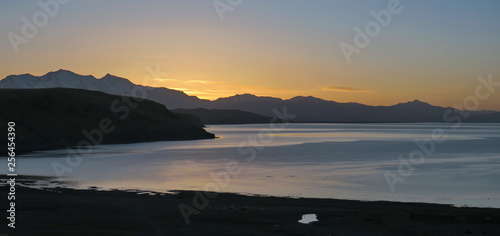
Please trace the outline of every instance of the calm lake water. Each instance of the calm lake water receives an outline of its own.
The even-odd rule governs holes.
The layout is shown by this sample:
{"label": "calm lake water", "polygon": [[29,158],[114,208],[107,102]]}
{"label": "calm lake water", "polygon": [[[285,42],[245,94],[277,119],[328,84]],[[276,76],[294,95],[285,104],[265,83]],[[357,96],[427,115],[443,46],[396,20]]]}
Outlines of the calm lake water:
{"label": "calm lake water", "polygon": [[[459,205],[500,207],[500,124],[463,124],[458,129],[449,124],[424,123],[420,124],[288,124],[283,127],[271,127],[267,124],[251,125],[211,125],[207,129],[221,138],[212,140],[160,142],[118,145],[103,145],[94,148],[90,154],[84,156],[81,163],[73,168],[71,173],[65,173],[60,179],[69,181],[77,187],[95,186],[105,189],[138,189],[164,192],[170,190],[217,190],[221,192],[283,196],[396,201],[445,203]],[[35,175],[56,176],[52,165],[57,162],[67,166],[65,149],[20,156],[18,160],[18,173],[22,175]],[[435,144],[435,151],[408,160],[410,153],[421,150],[415,141],[432,138],[432,132],[443,132],[446,137],[445,142],[426,144],[427,150]],[[387,176],[393,181],[394,190],[388,185]],[[241,170],[228,176],[228,162],[230,170]],[[6,160],[2,158],[2,165],[6,167]],[[7,168],[2,168],[3,174]]]}

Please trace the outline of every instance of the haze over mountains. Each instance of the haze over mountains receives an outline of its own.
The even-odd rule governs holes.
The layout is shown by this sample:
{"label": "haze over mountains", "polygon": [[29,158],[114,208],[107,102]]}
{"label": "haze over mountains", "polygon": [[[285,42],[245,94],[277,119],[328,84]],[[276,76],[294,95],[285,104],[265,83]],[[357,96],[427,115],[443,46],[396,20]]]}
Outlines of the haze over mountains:
{"label": "haze over mountains", "polygon": [[[67,70],[59,70],[55,72],[50,72],[42,76],[34,76],[29,74],[11,75],[0,81],[0,88],[52,88],[56,87],[81,89],[99,91],[116,95],[134,96],[130,93],[137,87],[147,91],[145,98],[165,105],[169,109],[175,109],[179,108],[188,109],[202,108],[209,109],[225,109],[246,111],[266,116],[275,116],[276,109],[282,113],[286,106],[286,113],[296,115],[293,121],[298,122],[446,122],[443,116],[449,108],[439,107],[418,100],[389,106],[372,106],[356,103],[340,103],[312,97],[299,96],[289,99],[283,99],[271,97],[261,97],[249,94],[245,94],[222,98],[212,101],[190,96],[181,91],[165,88],[156,88],[134,84],[126,79],[108,74],[99,79],[89,75],[79,75]],[[486,111],[480,111],[472,113],[464,122],[500,122],[500,112]],[[188,114],[195,114],[203,110],[191,110]],[[447,115],[452,116],[458,114],[454,112]]]}

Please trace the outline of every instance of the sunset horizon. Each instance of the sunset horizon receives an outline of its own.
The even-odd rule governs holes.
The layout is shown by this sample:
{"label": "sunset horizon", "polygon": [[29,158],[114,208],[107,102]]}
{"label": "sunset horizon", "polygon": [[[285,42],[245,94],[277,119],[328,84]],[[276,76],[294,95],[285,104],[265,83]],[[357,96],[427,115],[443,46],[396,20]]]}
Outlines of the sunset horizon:
{"label": "sunset horizon", "polygon": [[[259,92],[249,92],[246,90],[242,90],[237,93],[216,93],[219,94],[224,94],[217,96],[210,96],[203,93],[204,92],[190,91],[189,89],[164,86],[161,82],[168,81],[168,73],[166,74],[157,66],[155,67],[147,67],[145,71],[149,71],[142,79],[138,79],[139,83],[129,78],[115,74],[106,73],[101,76],[97,76],[93,74],[81,73],[62,68],[37,74],[33,73],[29,73],[15,74],[17,75],[28,74],[39,77],[51,72],[55,72],[60,70],[69,71],[76,74],[86,76],[92,76],[98,80],[107,75],[111,75],[126,79],[135,84],[145,86],[156,88],[164,88],[181,91],[190,96],[194,96],[198,98],[207,100],[214,101],[220,98],[226,98],[240,95],[249,94],[261,97],[275,97],[284,100],[288,100],[297,97],[313,97],[324,100],[345,103],[358,103],[370,106],[391,106],[403,103],[411,102],[416,100],[431,104],[431,105],[445,107],[451,107],[460,109],[464,109],[463,105],[459,101],[452,104],[436,104],[429,102],[423,98],[422,99],[416,98],[405,100],[397,101],[393,103],[368,103],[353,101],[347,101],[335,100],[323,97],[313,95],[313,93],[293,94],[285,96],[276,95],[275,90],[271,88],[266,88],[274,92],[267,93]],[[351,92],[355,93],[359,92],[368,93],[374,93],[371,91],[367,91],[363,90],[359,91],[357,89],[346,87],[340,87],[326,86],[319,89],[322,90],[336,91],[341,93],[344,92]],[[191,82],[203,85],[212,84],[214,81],[191,80]],[[473,110],[478,111],[484,110],[487,111],[500,111],[500,108],[486,109],[478,109]],[[160,75],[156,79],[151,76],[156,74]],[[146,81],[155,81],[151,83],[143,83]],[[294,91],[297,92],[304,92],[302,91]],[[250,90],[253,91],[259,91],[257,90]],[[484,79],[484,77],[479,77]]]}
{"label": "sunset horizon", "polygon": [[[451,106],[474,94],[478,77],[492,75],[495,82],[500,72],[496,62],[500,60],[500,31],[496,26],[498,15],[495,10],[500,4],[494,1],[481,2],[457,1],[452,4],[408,1],[376,1],[364,4],[319,1],[312,3],[297,1],[246,1],[234,6],[210,2],[176,1],[151,1],[147,4],[130,1],[120,1],[118,5],[111,1],[71,1],[54,7],[50,5],[8,3],[0,19],[5,23],[0,32],[6,36],[0,43],[0,79],[12,74],[32,73],[38,75],[62,68],[79,73],[100,76],[108,73],[127,78],[138,84],[176,89],[201,98],[213,99],[251,91],[254,95],[287,98],[298,96],[310,96],[341,102],[356,102],[371,105],[387,105],[417,99],[441,106]],[[480,102],[478,110],[500,110],[500,93],[494,93],[490,99]],[[154,68],[158,66],[166,76],[146,81],[142,80],[148,73],[147,67]],[[45,22],[40,22],[44,13],[49,17]],[[14,14],[23,17],[7,18]]]}

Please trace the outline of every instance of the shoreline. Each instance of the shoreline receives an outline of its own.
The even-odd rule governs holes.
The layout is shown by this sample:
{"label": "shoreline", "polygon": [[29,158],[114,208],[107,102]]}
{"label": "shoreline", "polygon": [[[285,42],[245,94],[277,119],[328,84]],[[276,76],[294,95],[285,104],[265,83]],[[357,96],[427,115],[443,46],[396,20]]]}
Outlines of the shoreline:
{"label": "shoreline", "polygon": [[[6,224],[0,226],[0,230],[11,235],[330,235],[500,235],[500,209],[492,208],[464,207],[426,203],[406,203],[382,201],[366,201],[308,198],[295,198],[241,195],[228,193],[217,193],[216,197],[208,199],[208,204],[189,217],[191,223],[187,225],[179,209],[180,203],[193,207],[195,196],[214,194],[209,192],[179,191],[171,191],[177,194],[151,195],[132,191],[112,190],[100,191],[93,189],[74,189],[58,187],[47,189],[36,189],[17,185],[16,190],[16,229],[7,228]],[[319,221],[308,224],[302,224],[298,222],[303,214],[316,214]],[[50,178],[32,176],[19,181],[33,182],[37,180],[50,180]],[[7,195],[8,186],[0,186],[2,195]],[[202,200],[198,199],[198,204],[205,205]]]}
{"label": "shoreline", "polygon": [[[444,125],[453,125],[447,122],[435,122],[431,121],[427,122],[301,122],[289,121],[290,124],[307,125],[328,125],[332,124],[345,125],[359,125],[382,124],[384,125],[389,124],[401,125],[408,124],[433,125],[433,124]],[[16,149],[16,154],[21,155],[32,154],[38,152],[51,151],[64,150],[68,147],[74,149],[81,148],[77,145],[59,144],[51,144],[49,145],[38,145],[24,146]],[[147,139],[131,141],[108,141],[95,145],[91,145],[90,148],[95,148],[101,145],[114,145],[135,144],[155,142],[185,141],[192,141],[216,139],[221,138],[214,133],[214,136],[209,138],[199,138],[177,139],[160,138],[156,139]],[[220,124],[205,124],[204,129],[208,129],[212,127],[209,126],[234,126],[257,125],[268,125],[268,123],[252,123],[230,124],[226,124],[222,123]],[[477,124],[482,125],[486,124],[495,125],[500,125],[500,122],[470,122],[464,121],[464,123],[469,124]],[[0,157],[5,157],[9,156],[6,153],[0,152]]]}
{"label": "shoreline", "polygon": [[[43,189],[48,190],[58,188],[77,190],[88,190],[108,192],[111,191],[130,192],[138,194],[167,195],[182,192],[207,192],[203,190],[187,189],[167,188],[163,189],[157,188],[125,187],[106,187],[95,185],[85,185],[79,184],[79,180],[61,179],[55,176],[23,175],[18,175],[16,183],[21,183],[25,187],[37,189]],[[293,199],[307,199],[330,200],[369,202],[387,202],[405,204],[427,204],[448,206],[458,208],[470,208],[493,209],[500,209],[500,206],[493,205],[477,204],[469,202],[465,203],[449,202],[442,202],[422,199],[418,200],[393,199],[373,198],[355,198],[328,196],[301,195],[285,194],[269,194],[257,192],[243,192],[219,191],[214,194],[229,194],[241,196],[256,197],[266,198],[267,197]],[[0,188],[8,180],[8,176],[4,174],[0,174]]]}

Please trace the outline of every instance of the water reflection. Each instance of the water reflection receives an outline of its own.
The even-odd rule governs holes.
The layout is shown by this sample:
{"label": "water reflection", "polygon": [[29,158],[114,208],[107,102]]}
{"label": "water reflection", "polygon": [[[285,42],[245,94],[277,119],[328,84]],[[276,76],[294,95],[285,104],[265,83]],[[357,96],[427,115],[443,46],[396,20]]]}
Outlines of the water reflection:
{"label": "water reflection", "polygon": [[[248,155],[238,151],[241,143],[247,141],[269,126],[265,125],[220,125],[207,127],[209,131],[223,138],[212,140],[143,143],[120,145],[104,145],[96,147],[91,155],[84,157],[83,162],[68,175],[63,176],[63,180],[75,181],[79,186],[95,186],[100,188],[139,189],[163,192],[171,190],[203,190],[208,183],[217,182],[210,174],[224,171],[228,162],[237,162],[242,169],[241,173],[230,178],[228,184],[219,191],[280,196],[333,198],[369,200],[385,200],[451,203],[459,205],[490,206],[500,207],[500,188],[497,183],[500,176],[500,126],[496,124],[464,124],[459,130],[451,130],[448,124],[289,124],[286,129],[275,134],[270,144],[253,143],[242,148],[253,145],[261,146],[254,160],[247,161]],[[413,175],[392,194],[382,174],[388,170],[397,170],[399,164],[398,156],[407,154],[416,148],[414,139],[429,138],[434,128],[445,129],[448,140],[436,148],[437,152],[416,168]],[[66,155],[64,150],[33,153],[18,157],[18,170],[21,175],[32,175],[55,176],[51,165],[55,160],[64,164]],[[6,167],[6,160],[2,158],[2,165]]]}

